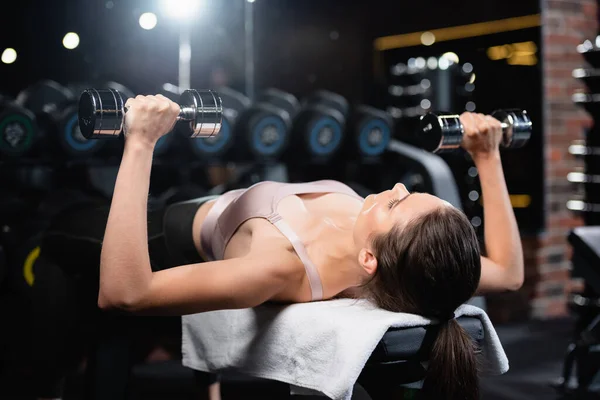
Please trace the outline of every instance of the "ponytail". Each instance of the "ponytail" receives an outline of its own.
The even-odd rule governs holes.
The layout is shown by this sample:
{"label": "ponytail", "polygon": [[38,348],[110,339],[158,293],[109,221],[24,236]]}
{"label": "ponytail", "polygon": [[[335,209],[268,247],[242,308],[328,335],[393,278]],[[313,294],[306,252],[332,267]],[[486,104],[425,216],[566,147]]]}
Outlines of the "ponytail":
{"label": "ponytail", "polygon": [[455,319],[451,319],[440,325],[437,337],[430,352],[429,363],[419,398],[421,400],[479,400],[479,393],[477,362],[475,352],[475,345],[471,338]]}

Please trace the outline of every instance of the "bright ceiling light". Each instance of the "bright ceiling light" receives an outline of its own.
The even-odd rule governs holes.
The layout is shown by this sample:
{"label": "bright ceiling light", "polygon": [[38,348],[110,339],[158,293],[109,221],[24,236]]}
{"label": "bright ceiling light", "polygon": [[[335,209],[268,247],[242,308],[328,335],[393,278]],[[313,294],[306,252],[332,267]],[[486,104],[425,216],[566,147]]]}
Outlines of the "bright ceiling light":
{"label": "bright ceiling light", "polygon": [[6,64],[10,64],[15,62],[17,58],[17,51],[12,48],[6,48],[3,52],[1,57],[1,61]]}
{"label": "bright ceiling light", "polygon": [[78,34],[77,34],[73,32],[69,32],[64,36],[63,41],[63,46],[67,49],[71,50],[77,48],[80,42],[80,38],[79,38]]}
{"label": "bright ceiling light", "polygon": [[457,54],[453,52],[447,52],[443,54],[442,57],[448,59],[450,62],[458,64],[459,62],[459,58]]}
{"label": "bright ceiling light", "polygon": [[193,18],[198,12],[201,6],[204,2],[204,0],[163,0],[162,3],[163,9],[166,15],[172,18],[183,20],[189,20]]}
{"label": "bright ceiling light", "polygon": [[139,23],[140,27],[146,30],[151,30],[155,28],[157,24],[157,18],[156,14],[149,12],[142,14],[139,19]]}

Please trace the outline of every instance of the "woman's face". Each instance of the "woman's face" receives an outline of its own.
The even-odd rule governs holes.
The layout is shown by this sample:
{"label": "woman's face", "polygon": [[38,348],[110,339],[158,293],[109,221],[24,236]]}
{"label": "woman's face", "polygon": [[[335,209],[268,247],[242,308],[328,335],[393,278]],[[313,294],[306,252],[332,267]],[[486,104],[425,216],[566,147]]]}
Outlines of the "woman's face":
{"label": "woman's face", "polygon": [[397,224],[406,225],[409,221],[422,214],[443,206],[451,206],[446,201],[442,200],[435,196],[423,193],[409,193],[404,184],[396,184],[392,189],[376,194],[369,195],[366,199],[356,221],[354,229],[354,241],[359,248],[369,248],[369,238],[375,234],[381,234],[387,232]]}

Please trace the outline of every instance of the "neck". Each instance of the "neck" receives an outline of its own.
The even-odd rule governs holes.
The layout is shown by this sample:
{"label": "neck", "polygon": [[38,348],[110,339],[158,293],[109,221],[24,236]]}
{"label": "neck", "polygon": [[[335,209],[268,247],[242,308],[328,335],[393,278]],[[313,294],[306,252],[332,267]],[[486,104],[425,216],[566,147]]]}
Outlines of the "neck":
{"label": "neck", "polygon": [[329,220],[325,220],[326,227],[324,228],[320,246],[323,257],[322,267],[319,272],[324,283],[326,294],[330,297],[355,297],[359,291],[355,289],[361,284],[361,273],[362,269],[358,261],[358,255],[353,237],[353,224],[344,225],[336,224]]}

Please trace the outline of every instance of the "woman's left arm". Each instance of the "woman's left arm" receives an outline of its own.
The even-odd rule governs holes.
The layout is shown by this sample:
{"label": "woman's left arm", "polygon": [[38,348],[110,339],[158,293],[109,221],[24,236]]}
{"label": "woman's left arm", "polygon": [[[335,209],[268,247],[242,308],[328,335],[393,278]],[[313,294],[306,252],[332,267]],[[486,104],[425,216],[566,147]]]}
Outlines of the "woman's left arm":
{"label": "woman's left arm", "polygon": [[135,302],[139,296],[145,293],[151,282],[152,277],[147,240],[147,204],[154,147],[159,138],[170,131],[175,122],[180,109],[177,104],[160,95],[158,96],[138,96],[134,99],[129,99],[126,104],[125,131],[126,138],[124,151],[116,181],[102,247],[100,271],[100,297],[118,298],[128,302]]}

